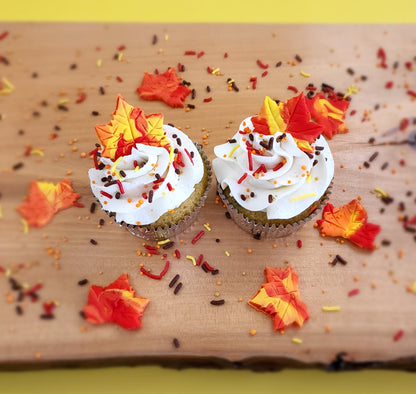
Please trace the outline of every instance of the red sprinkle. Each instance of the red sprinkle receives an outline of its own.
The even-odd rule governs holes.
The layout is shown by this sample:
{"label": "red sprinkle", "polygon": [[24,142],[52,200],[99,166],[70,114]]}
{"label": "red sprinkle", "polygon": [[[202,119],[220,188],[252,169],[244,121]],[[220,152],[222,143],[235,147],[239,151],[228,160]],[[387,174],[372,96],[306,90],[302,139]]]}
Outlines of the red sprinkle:
{"label": "red sprinkle", "polygon": [[77,98],[76,103],[82,103],[84,100],[85,102],[85,100],[87,96],[85,92],[81,92],[78,99]]}
{"label": "red sprinkle", "polygon": [[196,51],[188,50],[190,51],[185,51],[185,53],[183,54],[188,55],[195,55],[196,53]]}
{"label": "red sprinkle", "polygon": [[177,249],[176,248],[174,252],[177,259],[180,259],[181,255],[179,250]]}
{"label": "red sprinkle", "polygon": [[297,244],[298,248],[301,248],[302,246],[302,241],[301,240],[297,240]]}
{"label": "red sprinkle", "polygon": [[386,54],[383,48],[379,47],[381,48],[378,49],[377,56],[381,61],[381,67],[386,68],[387,68],[386,59]]}
{"label": "red sprinkle", "polygon": [[308,85],[305,89],[310,91],[314,91],[317,90],[317,87],[312,85]]}
{"label": "red sprinkle", "polygon": [[198,53],[197,58],[199,58],[203,56],[204,55],[204,51],[202,51]]}
{"label": "red sprinkle", "polygon": [[237,183],[240,184],[246,179],[248,174],[246,173],[244,173],[240,179],[239,179]]}
{"label": "red sprinkle", "polygon": [[118,47],[118,51],[121,51],[127,48],[126,47],[125,45],[121,45]]}
{"label": "red sprinkle", "polygon": [[276,171],[283,167],[284,163],[283,162],[279,162],[273,169],[273,171]]}
{"label": "red sprinkle", "polygon": [[224,54],[224,58],[228,58],[228,54],[226,51]]}
{"label": "red sprinkle", "polygon": [[186,148],[185,149],[184,148],[185,152],[190,160],[192,164],[193,166],[194,164],[193,160],[190,154]]}
{"label": "red sprinkle", "polygon": [[167,186],[169,191],[173,191],[171,190],[173,189],[170,183],[168,181]]}
{"label": "red sprinkle", "polygon": [[155,75],[159,75],[159,70],[157,69],[155,69],[154,72]]}
{"label": "red sprinkle", "polygon": [[263,72],[261,76],[264,77],[268,74],[268,71],[267,70]]}
{"label": "red sprinkle", "polygon": [[4,31],[4,32],[0,34],[0,40],[2,40],[7,37],[9,33],[8,31]]}
{"label": "red sprinkle", "polygon": [[100,193],[104,196],[110,199],[114,198],[113,197],[113,196],[106,192],[101,190]]}
{"label": "red sprinkle", "polygon": [[213,271],[215,269],[209,265],[205,260],[202,264],[202,266],[205,266],[209,271]]}
{"label": "red sprinkle", "polygon": [[409,123],[409,119],[405,118],[400,121],[400,130],[403,131],[407,128],[410,122]]}
{"label": "red sprinkle", "polygon": [[394,84],[393,81],[389,81],[385,84],[385,88],[387,89],[391,89],[392,88]]}
{"label": "red sprinkle", "polygon": [[349,290],[348,295],[349,297],[354,296],[358,294],[359,294],[360,290],[358,289],[354,289],[350,291]]}
{"label": "red sprinkle", "polygon": [[208,66],[207,68],[207,72],[211,74],[212,73],[212,69]]}
{"label": "red sprinkle", "polygon": [[412,62],[408,61],[406,63],[405,61],[405,66],[408,70],[412,70]]}
{"label": "red sprinkle", "polygon": [[192,241],[192,244],[195,244],[205,233],[206,232],[202,230],[192,239],[191,243]]}
{"label": "red sprinkle", "polygon": [[248,158],[249,170],[251,171],[253,170],[252,155],[251,149],[248,149],[247,154],[248,152]]}
{"label": "red sprinkle", "polygon": [[355,115],[357,111],[356,110],[352,110],[350,113],[350,117],[351,116]]}
{"label": "red sprinkle", "polygon": [[393,339],[395,341],[399,341],[397,340],[401,339],[404,334],[404,331],[403,330],[399,330],[394,336]]}
{"label": "red sprinkle", "polygon": [[116,182],[119,188],[121,194],[124,194],[125,192],[122,184],[120,180],[116,180]]}
{"label": "red sprinkle", "polygon": [[204,100],[202,101],[207,102],[211,102],[212,101],[212,97],[207,97],[209,98],[204,98]]}
{"label": "red sprinkle", "polygon": [[44,302],[43,305],[42,304],[45,314],[50,315],[52,314],[52,312],[56,305],[55,302],[51,301],[47,302]]}
{"label": "red sprinkle", "polygon": [[289,90],[293,91],[294,93],[298,93],[298,89],[294,86],[290,85],[286,88]]}
{"label": "red sprinkle", "polygon": [[28,145],[25,150],[24,155],[25,156],[29,156],[32,149],[33,148],[29,145]]}
{"label": "red sprinkle", "polygon": [[266,69],[270,66],[268,64],[264,64],[259,58],[257,61],[257,65],[264,69]]}
{"label": "red sprinkle", "polygon": [[262,163],[253,173],[253,175],[258,174],[261,172],[266,173],[267,171],[267,170],[264,164]]}
{"label": "red sprinkle", "polygon": [[415,98],[416,98],[416,92],[412,90],[408,90],[407,93],[409,95]]}
{"label": "red sprinkle", "polygon": [[123,82],[122,78],[118,76],[116,76],[116,80],[119,82]]}
{"label": "red sprinkle", "polygon": [[164,268],[159,275],[155,275],[151,273],[142,267],[141,266],[140,270],[142,273],[150,278],[158,280],[162,279],[162,278],[167,272],[169,268],[169,261],[166,261],[165,267]]}
{"label": "red sprinkle", "polygon": [[196,262],[196,266],[199,266],[201,263],[203,259],[203,254],[200,254]]}
{"label": "red sprinkle", "polygon": [[30,288],[23,293],[25,294],[23,295],[28,296],[34,293],[43,287],[42,283],[39,283],[35,285],[31,288]]}

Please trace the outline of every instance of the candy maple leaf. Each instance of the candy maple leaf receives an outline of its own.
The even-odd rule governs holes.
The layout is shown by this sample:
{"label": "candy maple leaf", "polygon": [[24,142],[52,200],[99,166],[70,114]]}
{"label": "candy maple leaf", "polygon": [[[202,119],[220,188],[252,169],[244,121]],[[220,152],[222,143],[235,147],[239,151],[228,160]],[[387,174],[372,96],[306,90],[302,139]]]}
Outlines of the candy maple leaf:
{"label": "candy maple leaf", "polygon": [[349,106],[349,101],[346,100],[336,95],[332,95],[327,98],[323,92],[318,92],[312,99],[306,101],[312,117],[317,123],[323,127],[323,135],[331,139],[335,134],[342,133],[347,133],[349,130],[347,126],[344,122],[346,112]]}
{"label": "candy maple leaf", "polygon": [[43,227],[49,222],[58,211],[74,206],[83,206],[77,203],[77,201],[81,196],[73,191],[70,180],[65,179],[55,185],[55,184],[48,182],[43,182],[31,181],[29,189],[29,194],[26,201],[16,208],[17,210],[26,221],[29,226],[38,227]]}
{"label": "candy maple leaf", "polygon": [[156,75],[149,73],[145,73],[141,85],[137,88],[137,92],[143,100],[156,100],[165,102],[168,105],[172,107],[184,107],[184,101],[191,92],[191,90],[182,84],[173,68],[169,68],[166,72]]}
{"label": "candy maple leaf", "polygon": [[301,150],[312,152],[313,150],[310,144],[314,142],[318,135],[322,133],[323,129],[321,125],[311,121],[311,116],[303,93],[286,101],[278,104],[273,100],[268,97],[265,98],[262,108],[257,116],[252,118],[252,122],[256,132],[263,134],[274,134],[278,131],[283,132],[290,133]]}
{"label": "candy maple leaf", "polygon": [[354,199],[347,204],[338,208],[329,203],[324,207],[322,215],[322,220],[318,220],[317,224],[321,233],[326,236],[341,237],[348,239],[356,245],[362,248],[374,250],[374,239],[381,229],[379,225],[372,224],[367,222],[367,214],[365,209],[357,199]]}
{"label": "candy maple leaf", "polygon": [[286,269],[266,267],[265,274],[267,283],[262,285],[256,293],[247,303],[257,310],[264,313],[273,319],[273,327],[275,331],[282,330],[292,325],[300,327],[309,317],[308,311],[306,305],[302,300],[298,288],[298,275],[291,265]]}
{"label": "candy maple leaf", "polygon": [[94,324],[101,324],[109,322],[113,322],[126,329],[133,329],[142,327],[141,319],[145,309],[149,302],[148,298],[136,297],[135,292],[129,282],[128,274],[124,273],[110,285],[104,287],[93,285],[90,288],[88,296],[88,303],[83,309],[84,314],[87,321]]}
{"label": "candy maple leaf", "polygon": [[152,114],[147,116],[140,108],[136,108],[127,103],[121,95],[117,95],[116,108],[112,115],[112,120],[107,125],[96,125],[95,128],[97,136],[103,147],[102,156],[110,158],[114,160],[121,156],[129,155],[133,147],[138,143],[155,146],[164,146],[169,144],[169,140],[166,137],[163,128],[163,114]]}

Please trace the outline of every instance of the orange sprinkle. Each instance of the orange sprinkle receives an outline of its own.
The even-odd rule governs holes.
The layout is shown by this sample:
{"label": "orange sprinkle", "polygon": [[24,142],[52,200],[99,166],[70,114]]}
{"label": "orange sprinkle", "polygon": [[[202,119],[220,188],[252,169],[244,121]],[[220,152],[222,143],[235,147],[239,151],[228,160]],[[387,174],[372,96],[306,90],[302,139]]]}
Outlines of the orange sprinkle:
{"label": "orange sprinkle", "polygon": [[256,330],[255,329],[251,329],[250,331],[250,335],[252,336],[256,335]]}
{"label": "orange sprinkle", "polygon": [[131,203],[132,201],[131,197],[130,199],[129,197],[127,200],[128,203]]}
{"label": "orange sprinkle", "polygon": [[142,224],[140,223],[142,222],[138,221],[135,223],[140,226]]}
{"label": "orange sprinkle", "polygon": [[238,299],[239,302],[242,302],[243,300],[240,296]]}
{"label": "orange sprinkle", "polygon": [[331,330],[331,326],[327,325],[325,328],[326,333],[327,332],[330,332]]}
{"label": "orange sprinkle", "polygon": [[221,285],[221,281],[217,281],[216,283],[217,285]]}
{"label": "orange sprinkle", "polygon": [[403,258],[404,252],[403,250],[399,250],[398,255],[398,256],[401,260],[402,256]]}
{"label": "orange sprinkle", "polygon": [[376,289],[377,288],[377,284],[376,283],[372,283],[371,286],[372,289]]}
{"label": "orange sprinkle", "polygon": [[248,254],[252,253],[252,249],[249,248],[247,251],[247,253],[250,253]]}

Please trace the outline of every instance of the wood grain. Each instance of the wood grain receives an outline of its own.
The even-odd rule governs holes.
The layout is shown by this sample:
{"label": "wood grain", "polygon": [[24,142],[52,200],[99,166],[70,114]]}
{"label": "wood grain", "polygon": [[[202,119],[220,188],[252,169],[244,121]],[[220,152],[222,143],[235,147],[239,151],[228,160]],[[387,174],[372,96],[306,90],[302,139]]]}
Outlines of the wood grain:
{"label": "wood grain", "polygon": [[[349,359],[359,362],[370,360],[389,361],[416,355],[416,295],[406,289],[416,281],[415,246],[413,235],[404,231],[399,215],[415,216],[415,148],[406,144],[383,144],[412,138],[415,102],[405,91],[416,88],[413,70],[405,68],[407,60],[414,64],[415,26],[283,25],[102,24],[10,23],[0,28],[11,32],[0,44],[0,53],[10,63],[0,62],[0,78],[6,77],[16,88],[10,95],[0,95],[1,175],[0,265],[15,279],[30,286],[42,281],[38,302],[23,301],[23,315],[17,316],[7,274],[1,275],[0,363],[4,366],[43,363],[112,360],[152,360],[217,358],[231,363],[246,360],[282,360],[282,366],[295,362],[329,364],[339,352],[346,352]],[[164,112],[165,121],[179,126],[194,140],[203,143],[208,156],[213,159],[213,147],[233,135],[242,119],[259,111],[265,94],[284,100],[293,96],[288,84],[303,89],[309,82],[319,86],[323,81],[345,92],[353,83],[359,90],[349,107],[357,113],[346,118],[350,131],[329,141],[337,165],[331,203],[339,207],[360,195],[371,222],[382,225],[377,239],[378,249],[370,253],[338,240],[321,238],[311,222],[296,234],[275,241],[254,239],[227,220],[212,190],[197,223],[174,241],[182,256],[179,261],[168,254],[172,264],[166,278],[158,282],[139,275],[139,264],[159,273],[165,261],[136,255],[143,242],[110,223],[103,212],[88,213],[93,198],[86,173],[93,161],[80,155],[93,149],[96,139],[93,125],[109,121],[118,93],[147,113]],[[246,304],[263,282],[264,266],[283,267],[290,262],[300,275],[300,292],[312,316],[302,329],[287,329],[284,334],[273,332],[271,320]],[[126,271],[138,295],[151,299],[140,330],[130,332],[113,325],[91,326],[78,315],[87,299],[88,286],[80,287],[78,281],[87,277],[90,284],[106,285]],[[24,234],[16,207],[28,192],[29,181],[39,179],[56,182],[69,177],[85,208],[73,208],[60,212],[47,227]],[[135,92],[144,73],[176,66],[179,61],[186,66],[182,76],[196,91],[195,110],[171,109],[162,103],[141,101]],[[184,256],[201,254],[221,272],[214,277],[193,266]],[[54,320],[41,320],[42,301],[58,301]],[[394,202],[386,207],[371,191],[379,187],[392,195]],[[183,289],[175,296],[167,284],[177,272],[181,277]],[[211,228],[195,246],[189,241],[208,221]],[[388,69],[377,67],[379,46],[387,53]],[[347,266],[327,264],[338,253],[348,261]],[[227,301],[219,308],[209,304],[216,292]],[[42,150],[45,154],[24,156],[27,145]],[[227,90],[227,78],[233,78],[240,90],[236,92]],[[322,312],[323,305],[340,305],[340,312]],[[380,153],[368,168],[359,168],[376,151]],[[257,90],[248,89],[250,76],[258,76]],[[270,64],[265,78],[255,60]],[[184,55],[185,50],[205,51],[202,57]],[[68,112],[56,109],[61,99],[67,99]],[[412,120],[404,131],[397,130],[403,118]],[[83,103],[75,104],[81,90],[88,95]],[[60,251],[59,260],[47,253],[47,248]],[[218,67],[223,75],[215,76],[205,70]],[[405,332],[399,341],[392,340],[399,329]],[[17,171],[9,169],[18,162],[25,164]],[[357,296],[348,297],[349,290],[360,289]],[[179,338],[180,348],[174,348],[172,338]],[[293,65],[295,55],[301,56],[303,62]],[[384,87],[389,80],[395,82],[392,90]],[[400,202],[405,202],[405,212],[397,211]],[[392,241],[390,246],[381,246],[383,238]],[[99,230],[96,226],[102,217],[106,222]],[[372,136],[380,146],[367,143]],[[93,237],[99,243],[95,247],[88,241]],[[293,343],[292,337],[301,338],[302,344]],[[303,240],[301,250],[295,245],[298,239]],[[309,78],[300,75],[300,70],[311,74]],[[105,96],[99,93],[99,86],[105,87]],[[384,162],[390,163],[385,171],[380,168]],[[211,103],[202,102],[205,97],[212,97]],[[122,59],[113,59],[121,51]],[[153,46],[153,35],[159,39]],[[393,70],[395,60],[400,66]]]}

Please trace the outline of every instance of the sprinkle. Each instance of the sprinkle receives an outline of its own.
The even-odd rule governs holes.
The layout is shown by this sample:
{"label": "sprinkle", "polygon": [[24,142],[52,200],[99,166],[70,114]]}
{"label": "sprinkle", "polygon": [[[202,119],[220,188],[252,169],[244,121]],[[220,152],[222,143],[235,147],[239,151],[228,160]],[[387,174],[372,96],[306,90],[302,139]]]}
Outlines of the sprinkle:
{"label": "sprinkle", "polygon": [[249,333],[250,333],[251,337],[252,336],[256,335],[257,331],[255,329],[251,329]]}
{"label": "sprinkle", "polygon": [[298,93],[298,89],[294,86],[290,85],[286,88],[289,90],[293,91],[294,93]]}
{"label": "sprinkle", "polygon": [[231,254],[227,251],[225,251],[225,254],[228,258],[230,255]]}
{"label": "sprinkle", "polygon": [[341,256],[337,254],[335,258],[332,262],[332,265],[335,266],[338,262],[344,265],[348,264],[347,263],[347,261],[341,257]]}
{"label": "sprinkle", "polygon": [[178,339],[176,338],[174,338],[172,342],[175,348],[179,348],[180,347],[180,343]]}
{"label": "sprinkle", "polygon": [[81,286],[83,286],[87,284],[88,283],[88,279],[83,279],[79,281],[78,280],[78,285]]}
{"label": "sprinkle", "polygon": [[195,244],[205,233],[202,229],[192,240],[192,242],[191,240],[192,244]]}
{"label": "sprinkle", "polygon": [[150,278],[158,280],[163,279],[161,278],[165,275],[169,268],[169,261],[166,261],[165,267],[164,268],[159,275],[156,275],[152,274],[143,267],[140,268],[140,272],[142,272],[142,273]]}
{"label": "sprinkle", "polygon": [[30,151],[30,155],[38,155],[43,157],[44,156],[44,152],[42,150],[38,149],[31,149]]}
{"label": "sprinkle", "polygon": [[340,310],[340,306],[323,306],[322,309],[323,311],[327,311],[332,312],[338,311]]}
{"label": "sprinkle", "polygon": [[78,104],[84,102],[86,100],[87,96],[85,92],[81,92],[78,98],[75,102]]}
{"label": "sprinkle", "polygon": [[387,68],[386,59],[386,54],[383,48],[380,47],[377,52],[377,56],[381,61],[381,67],[386,68]]}
{"label": "sprinkle", "polygon": [[256,63],[257,63],[258,66],[264,69],[266,69],[270,66],[268,64],[264,64],[261,60],[258,59]]}
{"label": "sprinkle", "polygon": [[176,283],[180,277],[180,275],[178,274],[176,274],[169,284],[169,288],[172,288]]}
{"label": "sprinkle", "polygon": [[203,254],[200,254],[196,262],[196,264],[198,267],[201,263],[203,259]]}
{"label": "sprinkle", "polygon": [[211,102],[212,101],[212,97],[207,97],[209,98],[204,98],[203,102]]}
{"label": "sprinkle", "polygon": [[394,336],[393,339],[395,341],[399,341],[397,340],[401,339],[404,334],[404,331],[403,330],[399,330]]}
{"label": "sprinkle", "polygon": [[246,173],[245,172],[238,181],[237,183],[240,184],[247,178],[248,174]]}
{"label": "sprinkle", "polygon": [[214,271],[214,268],[212,267],[205,261],[205,263],[204,261],[201,267],[203,268],[204,267],[209,271],[211,272]]}
{"label": "sprinkle", "polygon": [[310,193],[306,193],[306,194],[291,198],[290,201],[293,202],[306,198],[314,196],[316,196],[316,193],[314,192]]}
{"label": "sprinkle", "polygon": [[223,304],[225,304],[225,300],[223,299],[219,299],[221,300],[211,300],[211,302],[210,303],[215,306],[225,305]]}
{"label": "sprinkle", "polygon": [[204,226],[205,227],[207,231],[211,231],[211,228],[210,228],[208,223],[205,223]]}
{"label": "sprinkle", "polygon": [[238,143],[231,151],[228,156],[228,157],[232,157],[232,156],[236,149],[240,147],[240,146]]}
{"label": "sprinkle", "polygon": [[297,240],[297,246],[298,248],[302,248],[302,241],[301,240]]}
{"label": "sprinkle", "polygon": [[174,246],[175,242],[174,244],[174,241],[169,241],[171,242],[165,243],[162,247],[162,249],[165,250],[169,249]]}
{"label": "sprinkle", "polygon": [[179,250],[177,249],[175,249],[174,254],[178,260],[179,258],[180,260],[181,255]]}
{"label": "sprinkle", "polygon": [[[15,88],[13,84],[4,77],[1,79],[0,88],[0,94],[9,94],[13,92]],[[4,88],[3,86],[4,84]]]}
{"label": "sprinkle", "polygon": [[181,281],[175,288],[174,290],[174,294],[177,295],[180,290],[181,289],[183,285]]}
{"label": "sprinkle", "polygon": [[268,73],[267,69],[266,71],[265,71],[260,75],[263,77],[265,77]]}
{"label": "sprinkle", "polygon": [[196,55],[196,51],[190,50],[186,51],[185,51],[184,55]]}
{"label": "sprinkle", "polygon": [[90,243],[93,245],[97,245],[98,244],[96,240],[92,239],[90,239]]}
{"label": "sprinkle", "polygon": [[26,296],[29,296],[34,295],[37,291],[43,287],[42,283],[37,283],[37,284],[27,290],[23,293],[25,297]]}
{"label": "sprinkle", "polygon": [[24,163],[23,162],[19,162],[19,163],[14,164],[12,168],[15,171],[23,167],[24,165]]}
{"label": "sprinkle", "polygon": [[309,73],[307,73],[303,71],[302,72],[301,70],[300,75],[307,78],[310,77],[311,74]]}
{"label": "sprinkle", "polygon": [[100,193],[101,194],[106,197],[110,199],[114,198],[113,197],[113,196],[106,192],[101,190]]}
{"label": "sprinkle", "polygon": [[187,254],[186,259],[191,260],[193,265],[196,266],[196,262],[194,257],[189,255],[188,256]]}
{"label": "sprinkle", "polygon": [[303,342],[303,340],[299,338],[293,337],[292,340],[292,342],[298,344],[302,344]]}
{"label": "sprinkle", "polygon": [[358,294],[359,294],[360,290],[358,289],[354,289],[350,291],[349,290],[348,295],[349,297],[354,296]]}
{"label": "sprinkle", "polygon": [[21,219],[21,222],[23,226],[23,230],[22,230],[24,234],[27,234],[29,231],[29,227],[27,221],[25,219]]}

